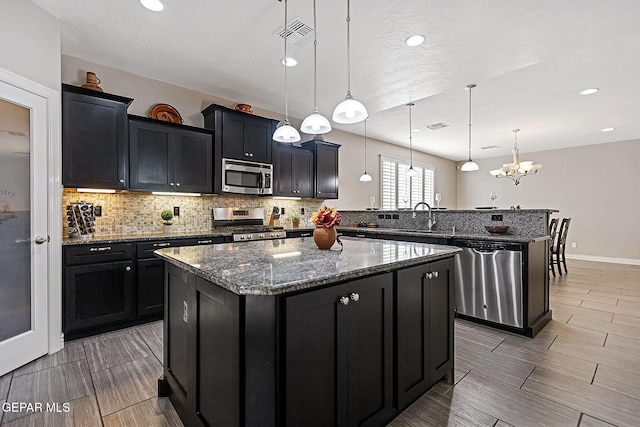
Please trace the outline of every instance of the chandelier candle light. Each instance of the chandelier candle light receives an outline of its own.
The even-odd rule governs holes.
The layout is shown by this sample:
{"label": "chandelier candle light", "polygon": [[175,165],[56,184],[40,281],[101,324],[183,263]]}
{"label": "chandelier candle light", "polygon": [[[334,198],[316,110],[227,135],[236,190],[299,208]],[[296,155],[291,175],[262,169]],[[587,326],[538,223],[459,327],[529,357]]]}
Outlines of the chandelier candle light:
{"label": "chandelier candle light", "polygon": [[367,118],[364,122],[364,173],[360,176],[359,180],[362,182],[368,182],[372,181],[372,177],[367,172],[367,123],[368,119]]}
{"label": "chandelier candle light", "polygon": [[324,134],[330,132],[332,129],[328,119],[320,114],[317,107],[317,35],[316,4],[316,0],[314,0],[313,3],[314,29],[314,93],[313,97],[314,107],[313,113],[303,120],[301,127],[301,131],[308,134],[317,134],[315,135]]}
{"label": "chandelier candle light", "polygon": [[347,25],[347,61],[348,89],[345,99],[336,106],[333,112],[332,118],[334,122],[342,124],[349,124],[358,123],[366,119],[369,116],[367,110],[363,104],[352,97],[350,90],[350,24],[350,0],[347,0],[347,15],[346,19]]}
{"label": "chandelier candle light", "polygon": [[298,143],[301,139],[299,132],[294,127],[290,125],[288,118],[288,93],[287,89],[288,85],[287,78],[287,65],[286,65],[288,37],[289,30],[288,23],[288,5],[287,0],[284,0],[285,8],[285,21],[284,44],[284,54],[285,62],[284,66],[285,86],[285,119],[282,125],[276,129],[273,135],[273,140],[277,142],[286,143]]}
{"label": "chandelier candle light", "polygon": [[410,167],[407,171],[406,175],[410,177],[414,177],[417,175],[417,171],[413,168],[412,155],[412,107],[416,104],[412,103],[409,103],[405,105],[409,107],[409,131],[410,153]]}
{"label": "chandelier candle light", "polygon": [[535,164],[531,161],[520,161],[518,145],[517,144],[517,133],[521,129],[513,129],[515,140],[513,151],[513,162],[505,164],[499,169],[490,171],[491,174],[497,178],[510,178],[514,183],[514,185],[518,185],[522,177],[529,175],[536,174],[543,166],[539,164]]}
{"label": "chandelier candle light", "polygon": [[471,160],[471,129],[472,125],[471,120],[471,95],[472,89],[476,87],[475,83],[466,86],[466,88],[469,92],[469,136],[468,157],[468,161],[464,163],[461,167],[461,171],[467,172],[470,171],[477,171],[479,168],[478,164]]}

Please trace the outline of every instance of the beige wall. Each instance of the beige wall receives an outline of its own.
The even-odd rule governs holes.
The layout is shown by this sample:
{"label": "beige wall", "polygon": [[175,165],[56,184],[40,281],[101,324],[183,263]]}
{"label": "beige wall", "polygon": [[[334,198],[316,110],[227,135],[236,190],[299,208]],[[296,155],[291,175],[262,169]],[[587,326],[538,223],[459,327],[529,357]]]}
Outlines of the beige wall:
{"label": "beige wall", "polygon": [[58,91],[60,90],[60,25],[56,19],[30,1],[20,0],[0,0],[0,67],[33,81]]}
{"label": "beige wall", "polygon": [[[568,238],[567,254],[579,257],[605,257],[629,259],[640,262],[640,226],[638,220],[640,208],[640,171],[637,160],[640,156],[640,139],[605,144],[521,154],[522,160],[531,160],[542,164],[543,168],[537,175],[523,178],[519,185],[515,187],[509,179],[496,179],[488,172],[512,160],[508,157],[477,160],[481,170],[474,172],[458,172],[458,209],[490,205],[489,192],[496,191],[498,196],[497,205],[504,208],[519,204],[524,208],[547,208],[560,210],[555,217],[572,217]],[[571,248],[571,242],[577,242],[577,248]]]}
{"label": "beige wall", "polygon": [[[175,107],[181,114],[186,124],[203,127],[203,118],[200,111],[211,103],[215,103],[229,107],[235,107],[236,102],[201,93],[170,84],[117,70],[68,56],[62,56],[62,82],[74,85],[82,85],[86,80],[86,72],[91,71],[96,73],[101,80],[101,87],[107,92],[135,99],[129,108],[129,113],[145,116],[152,106],[158,103],[167,103]],[[325,136],[325,140],[341,144],[339,160],[340,199],[327,201],[327,205],[336,206],[341,210],[362,209],[370,206],[368,198],[372,195],[376,196],[376,206],[379,200],[379,154],[408,159],[410,154],[407,149],[379,141],[370,140],[368,146],[368,172],[372,175],[373,181],[369,183],[360,183],[359,178],[364,168],[364,139],[360,136],[339,130],[335,130]],[[414,162],[430,164],[436,167],[435,185],[437,191],[443,194],[442,206],[456,208],[456,171],[454,162],[422,153],[414,153]],[[283,118],[280,114],[254,108],[255,114],[278,119]],[[301,120],[291,118],[292,125],[299,127]],[[302,134],[304,140],[309,140],[310,136]]]}

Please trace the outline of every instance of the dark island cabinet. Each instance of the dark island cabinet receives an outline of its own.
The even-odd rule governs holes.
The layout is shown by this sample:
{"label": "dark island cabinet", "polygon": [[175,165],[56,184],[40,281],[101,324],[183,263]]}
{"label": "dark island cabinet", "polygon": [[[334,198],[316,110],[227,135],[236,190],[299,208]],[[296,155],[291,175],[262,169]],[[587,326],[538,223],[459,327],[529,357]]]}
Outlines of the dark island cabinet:
{"label": "dark island cabinet", "polygon": [[314,189],[314,198],[329,199],[337,199],[339,183],[338,174],[338,152],[340,145],[325,141],[315,139],[302,144],[303,147],[311,149],[314,153],[314,168],[315,172]]}
{"label": "dark island cabinet", "polygon": [[62,179],[64,187],[83,187],[113,189],[126,189],[128,184],[128,133],[127,108],[132,99],[62,84],[62,151],[63,173]]}
{"label": "dark island cabinet", "polygon": [[314,156],[312,151],[305,149],[288,146],[279,145],[276,149],[276,160],[274,166],[275,184],[274,193],[275,196],[303,197],[310,198],[314,196]]}
{"label": "dark island cabinet", "polygon": [[213,138],[212,133],[184,126],[162,123],[152,120],[130,116],[129,122],[130,140],[130,188],[135,190],[212,193],[213,167]]}
{"label": "dark island cabinet", "polygon": [[381,275],[357,280],[345,284],[294,296],[286,299],[286,418],[286,426],[380,426],[393,415],[393,277],[391,273]]}
{"label": "dark island cabinet", "polygon": [[396,295],[397,313],[397,400],[398,410],[402,410],[424,393],[434,384],[453,370],[453,327],[454,291],[454,264],[452,258],[398,271]]}

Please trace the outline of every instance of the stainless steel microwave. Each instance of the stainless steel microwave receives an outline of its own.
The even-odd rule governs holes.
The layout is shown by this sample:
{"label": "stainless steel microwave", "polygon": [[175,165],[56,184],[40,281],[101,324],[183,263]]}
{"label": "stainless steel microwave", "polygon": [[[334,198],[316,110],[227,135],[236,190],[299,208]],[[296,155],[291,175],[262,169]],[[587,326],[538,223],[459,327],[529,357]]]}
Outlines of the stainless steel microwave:
{"label": "stainless steel microwave", "polygon": [[273,166],[268,164],[228,159],[222,158],[222,191],[232,193],[246,194],[269,195],[273,194],[273,182],[272,178],[273,174]]}

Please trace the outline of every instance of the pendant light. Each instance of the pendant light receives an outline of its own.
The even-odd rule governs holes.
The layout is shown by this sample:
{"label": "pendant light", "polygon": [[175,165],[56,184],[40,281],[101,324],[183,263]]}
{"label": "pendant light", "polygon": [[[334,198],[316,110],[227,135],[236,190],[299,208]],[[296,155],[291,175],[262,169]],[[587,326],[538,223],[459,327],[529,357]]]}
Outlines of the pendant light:
{"label": "pendant light", "polygon": [[535,164],[531,161],[521,161],[519,155],[519,151],[517,143],[517,133],[520,129],[513,129],[515,141],[513,151],[513,163],[504,164],[500,169],[490,171],[491,174],[497,178],[510,178],[514,183],[514,185],[518,185],[522,177],[535,174],[543,167],[539,164]]}
{"label": "pendant light", "polygon": [[368,117],[368,113],[364,105],[352,97],[350,89],[351,84],[350,73],[350,0],[347,0],[347,15],[346,19],[347,25],[347,61],[348,89],[345,99],[336,106],[333,112],[332,118],[334,122],[344,124],[351,124],[360,122],[364,120]]}
{"label": "pendant light", "polygon": [[304,119],[301,126],[301,131],[308,134],[316,134],[316,135],[328,133],[332,130],[329,120],[320,114],[317,107],[317,31],[316,8],[316,0],[313,0],[314,31],[314,93],[313,97],[314,107],[313,113]]}
{"label": "pendant light", "polygon": [[367,172],[367,123],[368,119],[365,119],[364,124],[364,136],[365,140],[364,151],[364,173],[360,176],[359,180],[362,182],[368,182],[372,181],[372,177]]}
{"label": "pendant light", "polygon": [[470,84],[465,87],[469,92],[469,136],[468,157],[468,161],[464,163],[461,167],[461,171],[467,172],[471,171],[475,171],[479,170],[478,164],[471,160],[471,125],[472,127],[471,120],[471,95],[472,89],[477,86],[474,84]]}
{"label": "pendant light", "polygon": [[[278,142],[287,143],[295,143],[301,140],[300,134],[298,132],[294,127],[290,125],[288,118],[288,91],[287,71],[288,67],[284,64],[285,88],[285,119],[281,126],[277,128],[273,135],[273,140]],[[287,58],[287,49],[288,33],[289,33],[287,16],[288,8],[287,0],[284,0],[285,8],[285,22],[284,45],[284,58]]]}
{"label": "pendant light", "polygon": [[413,168],[412,155],[412,107],[416,104],[412,103],[409,103],[405,105],[409,107],[409,131],[410,153],[410,167],[407,171],[406,175],[410,177],[414,177],[417,175],[417,171]]}

